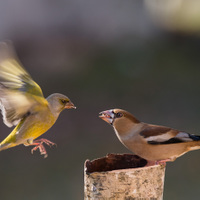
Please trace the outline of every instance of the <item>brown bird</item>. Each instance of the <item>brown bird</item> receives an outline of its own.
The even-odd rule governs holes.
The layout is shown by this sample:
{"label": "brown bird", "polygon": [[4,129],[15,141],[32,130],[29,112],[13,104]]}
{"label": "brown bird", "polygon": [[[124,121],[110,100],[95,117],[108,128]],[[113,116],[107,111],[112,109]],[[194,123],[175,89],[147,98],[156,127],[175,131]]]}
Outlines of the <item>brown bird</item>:
{"label": "brown bird", "polygon": [[101,112],[99,115],[99,117],[108,123],[112,125],[117,136],[123,145],[133,152],[137,155],[149,161],[149,165],[156,164],[164,164],[168,161],[173,161],[177,158],[188,152],[188,151],[200,149],[200,136],[195,135],[167,127],[163,126],[149,124],[141,122],[137,119],[130,113],[124,110],[120,109],[111,109]]}

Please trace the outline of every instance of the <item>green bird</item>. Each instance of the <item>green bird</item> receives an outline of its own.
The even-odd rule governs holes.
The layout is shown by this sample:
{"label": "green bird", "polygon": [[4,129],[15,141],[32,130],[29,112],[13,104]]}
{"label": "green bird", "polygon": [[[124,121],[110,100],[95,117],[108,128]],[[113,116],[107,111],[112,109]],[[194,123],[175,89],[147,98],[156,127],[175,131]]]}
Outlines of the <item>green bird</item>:
{"label": "green bird", "polygon": [[3,118],[4,123],[9,127],[16,126],[13,130],[0,144],[0,151],[22,144],[26,146],[34,145],[35,147],[30,151],[32,152],[39,149],[40,153],[45,157],[49,156],[48,155],[43,144],[44,143],[50,146],[54,145],[54,143],[46,139],[39,139],[35,140],[53,126],[57,119],[60,113],[65,109],[76,108],[69,98],[62,94],[56,93],[52,94],[45,99],[43,95],[42,91],[40,87],[31,77],[28,73],[22,66],[18,60],[12,44],[9,40],[5,42],[0,42],[0,108]]}

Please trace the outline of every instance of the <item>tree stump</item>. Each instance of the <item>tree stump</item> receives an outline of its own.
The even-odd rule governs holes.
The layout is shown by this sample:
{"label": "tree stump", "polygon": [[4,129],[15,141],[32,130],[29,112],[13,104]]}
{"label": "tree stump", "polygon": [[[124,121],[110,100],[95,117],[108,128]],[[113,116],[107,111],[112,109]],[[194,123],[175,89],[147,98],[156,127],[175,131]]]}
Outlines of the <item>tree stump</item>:
{"label": "tree stump", "polygon": [[165,171],[165,166],[161,165],[156,165],[147,167],[143,167],[147,164],[147,161],[135,155],[129,154],[108,154],[106,157],[100,158],[92,161],[86,160],[84,167],[85,167],[84,174],[84,199],[87,200],[134,200],[162,200],[163,198],[164,181]]}

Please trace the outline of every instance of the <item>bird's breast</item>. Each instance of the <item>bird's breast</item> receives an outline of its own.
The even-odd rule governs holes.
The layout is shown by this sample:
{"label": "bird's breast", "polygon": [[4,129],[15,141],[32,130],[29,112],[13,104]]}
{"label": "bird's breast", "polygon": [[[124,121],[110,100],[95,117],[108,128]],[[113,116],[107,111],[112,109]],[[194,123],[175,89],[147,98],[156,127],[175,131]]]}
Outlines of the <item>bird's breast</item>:
{"label": "bird's breast", "polygon": [[37,114],[32,114],[28,116],[24,122],[24,123],[18,131],[17,137],[25,140],[30,139],[30,138],[35,139],[44,133],[49,129],[50,129],[55,122],[56,120],[54,116],[50,113],[35,113]]}

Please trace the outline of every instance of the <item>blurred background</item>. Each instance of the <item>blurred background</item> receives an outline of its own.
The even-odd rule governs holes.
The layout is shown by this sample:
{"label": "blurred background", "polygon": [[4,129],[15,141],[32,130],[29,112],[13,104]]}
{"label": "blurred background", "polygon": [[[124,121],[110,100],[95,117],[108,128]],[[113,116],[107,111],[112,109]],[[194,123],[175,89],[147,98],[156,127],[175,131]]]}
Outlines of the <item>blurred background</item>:
{"label": "blurred background", "polygon": [[[58,147],[46,148],[49,155],[46,160],[36,152],[32,155],[30,151],[32,147],[24,147],[23,145],[0,152],[0,200],[33,200],[46,199],[50,200],[59,199],[79,200],[83,198],[84,185],[83,180],[84,161],[89,158],[90,160],[104,156],[108,153],[131,153],[118,140],[112,128],[97,116],[100,111],[116,107],[125,109],[132,113],[141,121],[168,126],[195,134],[200,134],[200,10],[200,2],[183,0],[153,0],[149,1],[129,0],[124,1],[116,0],[105,1],[77,0],[42,1],[9,0],[0,2],[0,40],[9,39],[13,41],[18,55],[21,61],[33,78],[42,87],[45,97],[55,92],[67,94],[77,107],[77,110],[66,110],[60,116],[57,123],[42,136],[56,143]],[[164,199],[199,199],[200,170],[200,151],[193,151],[183,156],[172,163],[167,164]],[[0,139],[2,140],[12,131],[0,120]]]}

